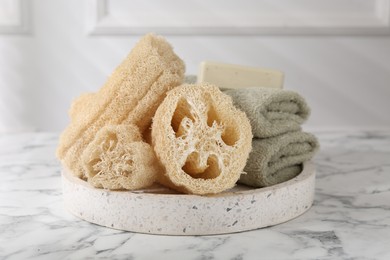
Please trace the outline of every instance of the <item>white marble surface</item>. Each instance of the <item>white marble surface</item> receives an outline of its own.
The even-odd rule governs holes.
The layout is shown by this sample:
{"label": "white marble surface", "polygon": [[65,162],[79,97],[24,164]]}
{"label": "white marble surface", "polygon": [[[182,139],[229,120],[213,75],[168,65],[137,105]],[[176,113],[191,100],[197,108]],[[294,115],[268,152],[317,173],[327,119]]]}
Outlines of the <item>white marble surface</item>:
{"label": "white marble surface", "polygon": [[114,230],[94,225],[74,217],[64,209],[61,195],[60,166],[54,155],[58,135],[47,133],[25,133],[0,135],[0,259],[85,259],[89,258],[134,259],[272,259],[390,259],[390,132],[359,132],[351,133],[329,132],[317,134],[322,145],[321,150],[314,160],[317,165],[317,185],[314,206],[304,215],[289,222],[269,228],[229,235],[185,237],[146,235]]}

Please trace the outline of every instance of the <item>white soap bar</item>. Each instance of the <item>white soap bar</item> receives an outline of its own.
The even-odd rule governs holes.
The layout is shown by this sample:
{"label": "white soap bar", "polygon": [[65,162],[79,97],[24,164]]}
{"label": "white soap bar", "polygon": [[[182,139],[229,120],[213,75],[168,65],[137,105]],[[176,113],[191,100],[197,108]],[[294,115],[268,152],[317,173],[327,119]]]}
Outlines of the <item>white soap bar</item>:
{"label": "white soap bar", "polygon": [[206,82],[216,85],[221,88],[232,88],[255,87],[268,87],[283,88],[284,75],[283,72],[276,70],[258,68],[227,64],[215,62],[205,61],[200,64],[200,69],[197,82],[199,83]]}

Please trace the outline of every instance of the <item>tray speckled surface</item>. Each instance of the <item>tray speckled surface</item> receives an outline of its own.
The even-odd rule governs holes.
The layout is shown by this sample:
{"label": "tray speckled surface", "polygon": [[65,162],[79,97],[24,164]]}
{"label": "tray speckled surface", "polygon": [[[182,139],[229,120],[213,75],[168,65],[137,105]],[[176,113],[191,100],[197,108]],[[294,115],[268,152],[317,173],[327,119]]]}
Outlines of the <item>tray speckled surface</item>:
{"label": "tray speckled surface", "polygon": [[215,195],[205,196],[177,194],[163,187],[157,186],[146,190],[134,192],[126,191],[113,191],[94,188],[86,182],[73,176],[66,170],[62,171],[63,192],[65,207],[74,215],[92,223],[116,229],[144,233],[168,235],[207,235],[240,232],[274,225],[288,221],[302,214],[310,208],[313,202],[315,183],[315,167],[311,162],[307,162],[298,176],[286,182],[266,188],[255,189],[240,185],[231,190]]}

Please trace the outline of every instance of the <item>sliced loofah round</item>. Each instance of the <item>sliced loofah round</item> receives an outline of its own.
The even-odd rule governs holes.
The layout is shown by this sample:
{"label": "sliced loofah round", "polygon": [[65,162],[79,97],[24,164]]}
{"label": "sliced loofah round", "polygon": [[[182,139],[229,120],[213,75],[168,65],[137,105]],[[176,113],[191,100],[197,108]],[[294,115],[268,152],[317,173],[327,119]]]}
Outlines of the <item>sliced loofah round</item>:
{"label": "sliced loofah round", "polygon": [[159,176],[159,181],[172,188],[182,192],[196,194],[214,194],[233,187],[239,178],[250,152],[252,136],[249,120],[244,113],[233,106],[231,98],[223,93],[215,86],[204,83],[197,85],[182,85],[170,91],[154,116],[152,128],[152,141],[157,156],[165,168],[165,174]]}
{"label": "sliced loofah round", "polygon": [[114,190],[121,189],[132,190],[145,188],[151,185],[156,181],[157,173],[160,170],[157,159],[152,148],[149,144],[142,142],[142,138],[138,128],[133,125],[111,125],[103,128],[98,132],[94,140],[88,145],[83,154],[81,160],[89,182],[95,187],[100,188],[104,188]]}

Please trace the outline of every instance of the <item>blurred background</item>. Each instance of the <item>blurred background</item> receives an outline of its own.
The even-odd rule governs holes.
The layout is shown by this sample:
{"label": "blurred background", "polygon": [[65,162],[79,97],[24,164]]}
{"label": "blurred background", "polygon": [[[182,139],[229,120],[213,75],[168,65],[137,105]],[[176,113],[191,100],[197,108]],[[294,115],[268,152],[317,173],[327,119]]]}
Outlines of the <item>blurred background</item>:
{"label": "blurred background", "polygon": [[83,92],[96,91],[102,86],[107,78],[144,33],[155,32],[164,35],[187,65],[187,74],[197,74],[199,62],[207,60],[282,70],[285,74],[285,88],[297,91],[306,98],[312,109],[312,115],[305,129],[318,130],[369,130],[390,128],[390,0],[194,0],[185,1],[171,0],[0,0],[0,132],[31,131],[61,131],[69,121],[67,111],[72,100]]}

